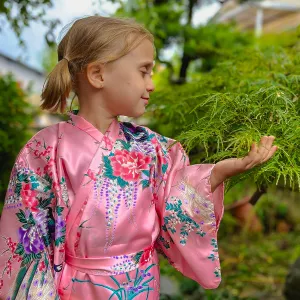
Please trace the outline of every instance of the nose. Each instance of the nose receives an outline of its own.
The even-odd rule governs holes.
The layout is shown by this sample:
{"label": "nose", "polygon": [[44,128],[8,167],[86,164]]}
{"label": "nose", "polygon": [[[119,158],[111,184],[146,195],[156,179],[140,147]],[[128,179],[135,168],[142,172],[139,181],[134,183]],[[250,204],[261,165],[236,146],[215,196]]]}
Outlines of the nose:
{"label": "nose", "polygon": [[150,93],[154,91],[155,89],[154,83],[153,82],[151,78],[150,78],[147,83],[146,89],[148,93]]}

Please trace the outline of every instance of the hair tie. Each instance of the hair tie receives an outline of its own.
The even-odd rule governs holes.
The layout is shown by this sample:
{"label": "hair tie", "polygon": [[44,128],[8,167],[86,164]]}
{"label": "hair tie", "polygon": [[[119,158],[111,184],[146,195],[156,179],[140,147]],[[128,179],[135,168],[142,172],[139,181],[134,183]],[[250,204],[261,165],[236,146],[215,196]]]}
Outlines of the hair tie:
{"label": "hair tie", "polygon": [[69,63],[69,59],[65,57],[61,58],[64,59]]}

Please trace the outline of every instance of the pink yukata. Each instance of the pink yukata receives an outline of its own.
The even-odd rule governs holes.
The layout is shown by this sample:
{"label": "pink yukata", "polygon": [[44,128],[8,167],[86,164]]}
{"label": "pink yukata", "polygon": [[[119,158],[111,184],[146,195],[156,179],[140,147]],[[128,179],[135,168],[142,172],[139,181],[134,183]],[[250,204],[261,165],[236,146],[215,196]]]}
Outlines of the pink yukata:
{"label": "pink yukata", "polygon": [[6,196],[0,226],[0,299],[33,299],[90,300],[159,299],[160,282],[158,252],[164,255],[175,268],[207,289],[217,288],[221,280],[217,241],[217,232],[223,213],[223,184],[212,194],[209,179],[213,165],[189,165],[188,157],[179,143],[156,133],[145,127],[114,120],[104,135],[74,110],[69,113],[69,119],[41,130],[22,148],[13,168]]}

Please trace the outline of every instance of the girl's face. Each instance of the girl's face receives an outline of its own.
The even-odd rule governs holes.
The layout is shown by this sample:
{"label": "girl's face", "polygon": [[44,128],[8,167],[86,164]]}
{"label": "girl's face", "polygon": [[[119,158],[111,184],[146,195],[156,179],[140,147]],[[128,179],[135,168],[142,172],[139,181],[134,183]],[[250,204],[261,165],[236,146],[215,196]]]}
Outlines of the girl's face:
{"label": "girl's face", "polygon": [[154,85],[152,81],[151,75],[153,67],[154,50],[153,45],[149,40],[145,39],[137,47],[127,54],[119,59],[105,65],[103,72],[103,81],[104,85],[101,92],[105,101],[106,110],[108,110],[111,115],[123,115],[133,117],[141,116],[145,111],[145,107],[148,103],[150,97],[150,93],[154,91]]}

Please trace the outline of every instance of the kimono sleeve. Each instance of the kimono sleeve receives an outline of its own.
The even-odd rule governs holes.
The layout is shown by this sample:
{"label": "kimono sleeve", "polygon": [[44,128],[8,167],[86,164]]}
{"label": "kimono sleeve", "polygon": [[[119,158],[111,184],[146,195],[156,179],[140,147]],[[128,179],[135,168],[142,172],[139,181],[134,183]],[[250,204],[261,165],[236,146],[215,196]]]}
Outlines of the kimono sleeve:
{"label": "kimono sleeve", "polygon": [[[218,287],[221,280],[219,256],[218,256],[217,233],[224,209],[223,200],[224,188],[222,183],[213,193],[211,192],[210,175],[214,165],[205,164],[193,165],[189,165],[189,160],[179,142],[169,149],[166,161],[168,165],[166,173],[158,177],[162,178],[165,182],[164,187],[159,190],[158,197],[158,214],[160,218],[161,228],[157,241],[158,249],[169,261],[172,265],[184,275],[198,282],[203,288],[210,289]],[[164,168],[162,164],[162,173]]]}
{"label": "kimono sleeve", "polygon": [[[42,145],[39,151],[36,146],[34,150],[31,142],[20,153],[13,167],[6,195],[0,223],[0,299],[56,299],[56,291],[54,287],[54,283],[52,263],[53,255],[53,239],[55,231],[55,222],[53,216],[53,211],[55,203],[55,194],[52,188],[53,159],[51,157],[52,147],[45,147]],[[39,142],[35,138],[35,144]]]}

